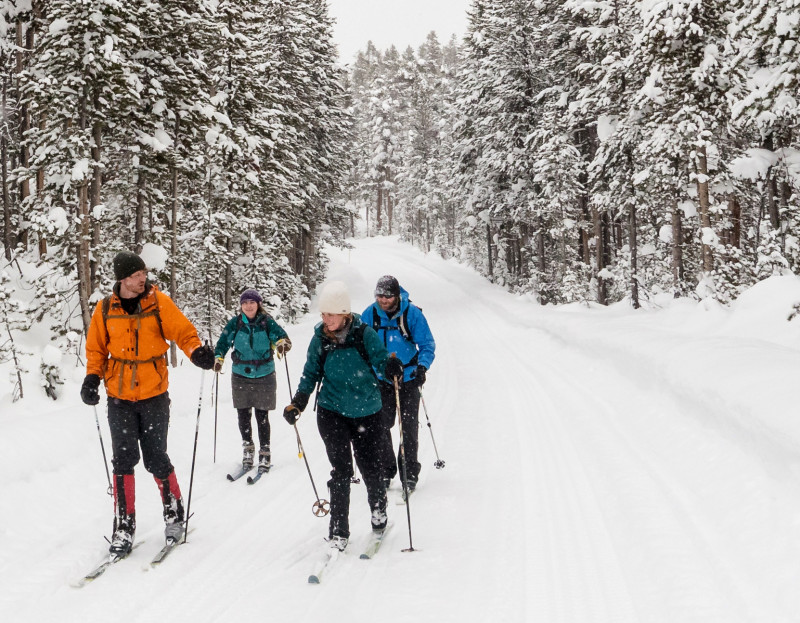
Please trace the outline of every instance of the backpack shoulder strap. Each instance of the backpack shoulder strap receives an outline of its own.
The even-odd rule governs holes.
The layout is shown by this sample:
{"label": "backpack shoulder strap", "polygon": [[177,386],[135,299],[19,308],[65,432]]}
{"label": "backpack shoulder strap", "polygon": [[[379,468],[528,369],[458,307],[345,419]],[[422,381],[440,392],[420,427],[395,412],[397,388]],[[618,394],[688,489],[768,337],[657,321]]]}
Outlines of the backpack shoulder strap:
{"label": "backpack shoulder strap", "polygon": [[103,325],[106,332],[106,344],[108,344],[109,340],[107,321],[109,313],[111,300],[111,294],[103,298],[101,308],[103,321]]}
{"label": "backpack shoulder strap", "polygon": [[[109,295],[103,298],[101,308],[104,327],[106,331],[106,338],[108,342],[108,332],[107,321],[110,313],[111,295]],[[160,333],[165,342],[169,342],[168,341],[164,333],[162,321],[160,314],[160,308],[158,300],[158,295],[157,291],[154,291],[155,308],[153,313],[158,325]]]}
{"label": "backpack shoulder strap", "polygon": [[374,306],[370,309],[372,310],[372,327],[376,332],[380,329],[381,325],[380,319]]}
{"label": "backpack shoulder strap", "polygon": [[363,322],[359,327],[357,327],[354,335],[355,341],[355,346],[359,354],[371,369],[371,365],[364,341],[364,333],[367,327]]}
{"label": "backpack shoulder strap", "polygon": [[158,295],[157,290],[153,292],[154,296],[155,304],[155,311],[154,315],[158,325],[161,335],[165,342],[169,342],[165,336],[163,328],[162,320],[160,314],[160,308],[158,300]]}
{"label": "backpack shoulder strap", "polygon": [[322,356],[320,359],[320,368],[324,370],[325,363],[328,355],[331,351],[344,348],[349,348],[354,347],[358,353],[371,369],[371,365],[364,341],[364,333],[368,325],[363,323],[354,330],[354,340],[352,345],[341,345],[335,344],[329,341],[323,342],[322,351]]}
{"label": "backpack shoulder strap", "polygon": [[[409,328],[408,317],[409,311],[412,305],[409,301],[409,304],[406,308],[403,313],[398,320],[398,327],[400,332],[404,339],[405,339],[415,345],[415,343],[413,339]],[[419,308],[421,312],[421,308]]]}

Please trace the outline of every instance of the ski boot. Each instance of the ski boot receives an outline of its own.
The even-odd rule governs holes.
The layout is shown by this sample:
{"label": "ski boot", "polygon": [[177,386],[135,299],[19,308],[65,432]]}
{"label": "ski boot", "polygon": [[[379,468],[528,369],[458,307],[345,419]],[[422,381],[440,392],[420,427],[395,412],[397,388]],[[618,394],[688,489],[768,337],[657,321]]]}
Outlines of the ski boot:
{"label": "ski boot", "polygon": [[347,546],[348,542],[348,538],[340,536],[332,536],[328,539],[330,548],[334,548],[340,551],[344,551]]}
{"label": "ski boot", "polygon": [[271,458],[270,447],[267,445],[260,447],[259,455],[258,472],[264,472],[269,471],[271,464]]}
{"label": "ski boot", "polygon": [[371,516],[371,523],[373,532],[382,532],[386,527],[388,521],[388,517],[385,508],[383,509],[373,509]]}
{"label": "ski boot", "polygon": [[243,468],[248,470],[252,468],[254,460],[255,448],[253,441],[243,441],[242,445],[243,451],[243,455],[242,464]]}
{"label": "ski boot", "polygon": [[120,558],[126,557],[132,550],[135,531],[135,515],[126,515],[121,517],[115,517],[114,524],[114,531],[109,550],[110,555]]}

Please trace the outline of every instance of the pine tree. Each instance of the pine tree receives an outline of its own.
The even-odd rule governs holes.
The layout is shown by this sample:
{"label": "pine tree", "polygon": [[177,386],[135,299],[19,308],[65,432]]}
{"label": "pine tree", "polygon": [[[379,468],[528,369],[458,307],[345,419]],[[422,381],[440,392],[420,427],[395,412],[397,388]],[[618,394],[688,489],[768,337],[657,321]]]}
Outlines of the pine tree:
{"label": "pine tree", "polygon": [[[25,146],[32,155],[29,167],[20,171],[22,177],[44,176],[41,191],[24,200],[25,216],[32,224],[31,231],[52,239],[51,254],[61,258],[60,272],[70,275],[70,281],[54,297],[51,288],[42,287],[38,300],[55,314],[67,313],[71,306],[59,298],[76,285],[84,330],[88,327],[91,314],[90,300],[96,285],[96,259],[91,253],[98,240],[99,219],[103,209],[101,199],[103,174],[108,164],[105,142],[114,129],[128,120],[137,97],[131,51],[136,48],[137,36],[134,10],[113,0],[53,0],[48,7],[49,26],[39,39],[31,66],[22,76],[22,105],[29,106],[37,121],[27,135]],[[66,228],[56,228],[54,221],[68,223]],[[52,218],[54,213],[67,215],[68,219]]]}

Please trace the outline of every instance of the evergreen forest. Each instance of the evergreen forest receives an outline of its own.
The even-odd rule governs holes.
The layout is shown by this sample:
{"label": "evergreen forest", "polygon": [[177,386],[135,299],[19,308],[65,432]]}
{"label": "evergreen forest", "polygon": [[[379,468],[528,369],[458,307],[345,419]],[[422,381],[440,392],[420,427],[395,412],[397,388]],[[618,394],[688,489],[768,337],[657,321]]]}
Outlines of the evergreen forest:
{"label": "evergreen forest", "polygon": [[[348,235],[396,235],[424,250],[471,265],[487,279],[546,304],[625,302],[638,309],[658,293],[728,304],[747,288],[772,275],[796,272],[800,261],[800,2],[791,0],[472,0],[465,36],[442,42],[433,31],[419,48],[379,50],[368,40],[354,61],[338,59],[326,0],[1,0],[0,11],[3,123],[0,135],[3,259],[0,265],[0,362],[13,361],[21,389],[24,349],[14,337],[37,326],[49,334],[53,350],[81,358],[82,339],[95,305],[114,283],[110,260],[120,249],[163,254],[156,280],[204,334],[214,335],[238,305],[238,292],[251,286],[264,292],[271,312],[289,321],[309,311],[309,298],[326,273],[325,245],[345,246]],[[54,397],[59,383],[58,356],[45,355],[40,368]]]}

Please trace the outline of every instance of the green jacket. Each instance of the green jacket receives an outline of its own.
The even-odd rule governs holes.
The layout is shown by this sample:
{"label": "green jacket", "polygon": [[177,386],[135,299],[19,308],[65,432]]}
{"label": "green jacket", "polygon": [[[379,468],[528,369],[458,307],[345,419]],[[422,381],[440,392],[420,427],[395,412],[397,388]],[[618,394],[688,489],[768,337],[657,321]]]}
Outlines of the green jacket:
{"label": "green jacket", "polygon": [[389,355],[374,329],[362,323],[359,314],[353,314],[353,320],[343,345],[336,344],[323,333],[323,323],[317,324],[307,352],[307,358],[297,391],[310,396],[318,382],[322,382],[318,397],[318,403],[321,407],[347,417],[356,418],[374,414],[381,409],[382,403],[377,379],[372,368],[383,370]]}
{"label": "green jacket", "polygon": [[233,364],[232,369],[235,374],[251,378],[259,378],[264,377],[274,372],[273,346],[280,340],[288,337],[286,333],[269,314],[259,314],[250,322],[244,314],[237,314],[226,325],[215,347],[215,357],[223,359],[229,349],[233,348],[232,358]]}

